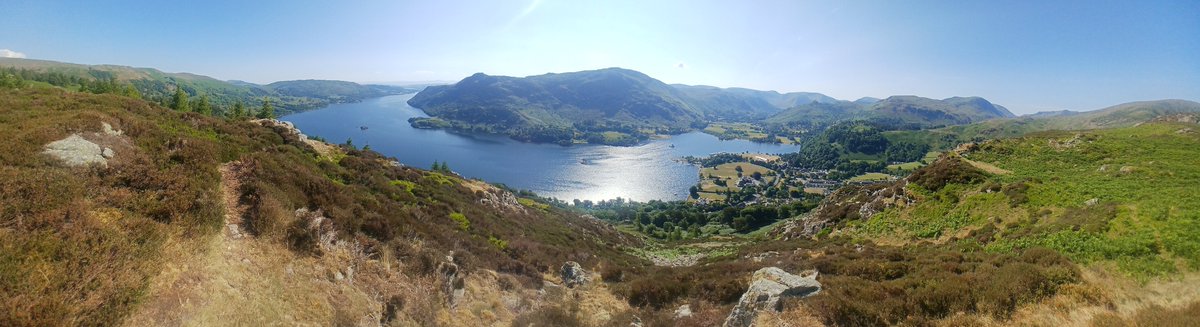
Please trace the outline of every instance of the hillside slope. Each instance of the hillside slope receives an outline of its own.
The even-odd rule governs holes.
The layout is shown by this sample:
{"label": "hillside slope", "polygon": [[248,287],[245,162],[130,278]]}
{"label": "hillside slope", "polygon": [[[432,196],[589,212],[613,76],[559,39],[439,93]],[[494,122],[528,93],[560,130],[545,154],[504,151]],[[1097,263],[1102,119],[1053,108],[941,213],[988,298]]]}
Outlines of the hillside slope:
{"label": "hillside slope", "polygon": [[523,140],[569,144],[575,137],[575,132],[619,132],[644,138],[648,133],[677,133],[697,127],[704,121],[702,113],[687,103],[680,91],[639,72],[617,68],[533,76],[522,78],[476,74],[452,85],[428,87],[409,100],[409,104],[424,111],[431,116],[452,122],[460,129],[484,130],[507,134]]}
{"label": "hillside slope", "polygon": [[74,89],[80,87],[70,80],[112,80],[133,85],[144,98],[163,103],[174,93],[176,87],[182,88],[192,97],[207,95],[214,106],[221,108],[229,108],[239,101],[250,107],[257,107],[263,98],[270,98],[278,108],[279,114],[283,114],[317,108],[333,103],[355,102],[363,99],[388,95],[412,93],[418,90],[403,87],[376,85],[361,85],[353,82],[316,80],[286,81],[263,85],[234,81],[222,81],[206,76],[188,73],[167,73],[151,68],[141,68],[113,65],[85,65],[42,60],[7,58],[0,58],[0,68],[13,68],[28,74],[38,74],[37,79],[27,75],[26,80],[40,80],[58,86]]}
{"label": "hillside slope", "polygon": [[766,124],[808,128],[826,126],[840,121],[854,119],[869,120],[881,125],[889,126],[893,129],[915,129],[965,124],[999,118],[1016,117],[1005,108],[978,97],[955,97],[939,100],[913,96],[893,96],[882,100],[871,99],[858,101],[818,102],[797,105],[782,111],[764,120]]}
{"label": "hillside slope", "polygon": [[[1055,131],[964,146],[898,182],[840,189],[810,214],[777,228],[774,232],[783,239],[842,238],[913,249],[930,246],[955,249],[963,255],[982,253],[994,255],[1050,250],[1083,267],[1080,274],[1045,271],[1047,279],[1077,280],[1076,285],[1044,286],[1052,295],[1055,290],[1101,292],[1091,301],[1078,294],[1041,298],[1052,307],[1030,306],[1013,317],[1038,321],[1052,320],[1071,325],[1090,325],[1111,319],[1113,323],[1146,318],[1137,312],[1177,308],[1186,311],[1200,301],[1200,290],[1176,279],[1193,280],[1200,265],[1200,191],[1194,186],[1200,183],[1200,167],[1194,164],[1200,139],[1195,123],[1155,122],[1134,127],[1080,132]],[[888,319],[881,313],[859,312],[838,319]],[[1193,312],[1185,316],[1181,311],[1172,324],[1198,319]],[[862,301],[862,293],[837,295],[845,301]],[[1150,290],[1174,288],[1167,297]],[[985,311],[982,306],[966,312]],[[920,292],[908,289],[908,297]],[[968,320],[956,320],[955,324],[965,324]]]}
{"label": "hillside slope", "polygon": [[943,149],[955,146],[960,143],[980,141],[989,139],[1017,137],[1036,132],[1054,130],[1078,130],[1127,127],[1163,116],[1175,114],[1200,113],[1200,103],[1184,100],[1159,100],[1126,103],[1092,111],[1065,114],[1045,115],[1036,115],[992,120],[970,124],[928,130],[887,132],[889,140],[907,140],[921,142]]}
{"label": "hillside slope", "polygon": [[[644,261],[616,250],[640,242],[598,221],[532,202],[520,203],[510,192],[453,175],[404,167],[375,153],[309,141],[285,125],[221,120],[192,113],[177,113],[137,99],[36,88],[0,91],[0,121],[13,128],[0,129],[8,144],[0,153],[0,286],[0,325],[112,325],[119,322],[244,325],[276,320],[319,325],[374,323],[474,325],[465,318],[510,321],[560,301],[535,301],[512,307],[483,294],[535,300],[533,289],[568,260],[591,266],[639,267]],[[97,144],[96,164],[74,167],[44,153],[44,146],[60,139]],[[63,150],[81,156],[88,148],[67,148]],[[489,315],[473,310],[488,305]],[[465,302],[463,308],[441,304]]]}

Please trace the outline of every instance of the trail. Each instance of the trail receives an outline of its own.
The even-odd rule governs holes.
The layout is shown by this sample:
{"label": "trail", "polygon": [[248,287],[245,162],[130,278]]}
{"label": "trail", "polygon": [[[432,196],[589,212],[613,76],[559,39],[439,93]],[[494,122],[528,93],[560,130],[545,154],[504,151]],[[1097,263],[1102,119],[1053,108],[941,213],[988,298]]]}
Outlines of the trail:
{"label": "trail", "polygon": [[[207,239],[188,242],[171,242],[167,249],[161,274],[153,278],[146,299],[124,323],[128,326],[304,326],[330,325],[334,320],[335,310],[333,303],[349,307],[370,302],[344,283],[340,285],[326,277],[330,275],[316,259],[298,257],[279,243],[260,239],[246,234],[242,224],[247,208],[238,201],[244,172],[239,161],[220,165],[225,222],[221,232]],[[360,317],[370,315],[363,313],[349,313]]]}

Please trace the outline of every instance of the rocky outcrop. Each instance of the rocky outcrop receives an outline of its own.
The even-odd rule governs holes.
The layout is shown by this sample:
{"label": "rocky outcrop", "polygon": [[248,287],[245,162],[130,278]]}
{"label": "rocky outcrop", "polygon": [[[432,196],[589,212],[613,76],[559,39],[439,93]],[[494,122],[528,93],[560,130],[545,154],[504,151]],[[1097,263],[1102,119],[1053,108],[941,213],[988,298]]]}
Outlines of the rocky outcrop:
{"label": "rocky outcrop", "polygon": [[270,128],[283,137],[285,143],[291,145],[310,151],[321,153],[314,145],[314,143],[324,143],[317,141],[311,140],[290,122],[273,119],[257,119],[251,121],[262,126]]}
{"label": "rocky outcrop", "polygon": [[832,228],[842,221],[860,219],[867,219],[884,210],[891,207],[901,207],[910,205],[914,202],[913,197],[906,188],[907,180],[900,180],[895,182],[869,185],[848,185],[837,190],[823,200],[820,205],[809,213],[795,219],[788,220],[770,232],[772,236],[786,240],[796,238],[810,238],[828,228]]}
{"label": "rocky outcrop", "polygon": [[822,286],[816,279],[817,271],[809,271],[799,276],[788,273],[777,267],[767,267],[759,270],[754,273],[748,290],[743,294],[738,303],[722,325],[726,327],[743,327],[750,326],[761,310],[770,310],[781,311],[780,298],[802,298],[814,295],[820,292]]}
{"label": "rocky outcrop", "polygon": [[440,263],[437,270],[442,293],[447,295],[448,306],[454,307],[465,294],[465,280],[459,266],[453,262],[453,251],[451,255],[447,256],[445,261]]}
{"label": "rocky outcrop", "polygon": [[677,319],[689,317],[693,315],[693,313],[690,308],[690,305],[685,304],[676,309],[674,313],[674,318]]}
{"label": "rocky outcrop", "polygon": [[500,210],[514,212],[525,213],[526,211],[525,207],[520,204],[514,194],[510,192],[493,188],[486,191],[476,193],[480,196],[479,202],[484,205]]}
{"label": "rocky outcrop", "polygon": [[82,137],[78,134],[73,134],[65,138],[45,145],[43,153],[53,156],[69,166],[87,166],[93,164],[97,164],[108,168],[108,159],[116,155],[110,148],[103,148],[99,145]]}
{"label": "rocky outcrop", "polygon": [[560,276],[565,286],[572,288],[576,286],[583,285],[590,281],[590,277],[585,269],[581,267],[581,265],[573,261],[567,261],[560,269]]}

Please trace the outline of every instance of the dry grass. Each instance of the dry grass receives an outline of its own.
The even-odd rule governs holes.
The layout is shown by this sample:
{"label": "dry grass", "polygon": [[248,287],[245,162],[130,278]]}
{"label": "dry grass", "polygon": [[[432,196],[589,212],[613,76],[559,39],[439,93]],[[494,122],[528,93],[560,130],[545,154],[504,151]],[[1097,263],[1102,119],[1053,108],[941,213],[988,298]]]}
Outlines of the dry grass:
{"label": "dry grass", "polygon": [[[946,326],[960,326],[966,324],[986,326],[1191,326],[1200,323],[1200,281],[1200,274],[1192,273],[1169,279],[1157,279],[1144,284],[1127,277],[1109,273],[1111,267],[1094,266],[1083,271],[1083,281],[1078,284],[1066,285],[1054,296],[1018,309],[1011,318],[1002,320],[982,315],[961,315],[942,320],[939,324]],[[1159,323],[1163,321],[1175,323]]]}

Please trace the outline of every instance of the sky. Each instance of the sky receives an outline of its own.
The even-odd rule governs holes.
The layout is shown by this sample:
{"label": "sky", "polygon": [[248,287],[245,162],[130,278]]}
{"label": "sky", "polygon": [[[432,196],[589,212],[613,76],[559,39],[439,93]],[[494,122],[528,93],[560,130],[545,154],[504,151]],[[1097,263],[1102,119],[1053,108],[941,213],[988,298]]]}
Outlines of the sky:
{"label": "sky", "polygon": [[1104,1],[702,1],[566,1],[562,0],[324,1],[104,1],[0,0],[0,57],[20,57],[78,63],[127,65],[261,83],[298,79],[334,79],[361,82],[456,81],[479,71],[491,75],[523,76],[614,67],[635,69],[665,82],[767,90],[818,92],[841,99],[914,95],[929,97],[982,96],[1019,114],[1048,110],[1090,110],[1131,101],[1175,98],[1200,101],[1200,0]]}

